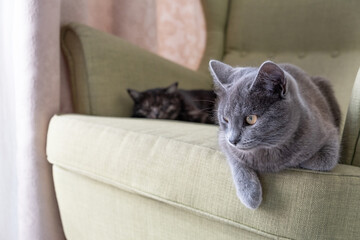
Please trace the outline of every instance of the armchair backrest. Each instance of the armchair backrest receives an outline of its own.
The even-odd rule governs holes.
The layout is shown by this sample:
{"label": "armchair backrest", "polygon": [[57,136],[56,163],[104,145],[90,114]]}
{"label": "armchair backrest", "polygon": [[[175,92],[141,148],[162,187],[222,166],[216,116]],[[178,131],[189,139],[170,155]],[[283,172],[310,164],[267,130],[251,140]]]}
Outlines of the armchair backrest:
{"label": "armchair backrest", "polygon": [[[207,26],[207,44],[203,60],[198,71],[206,71],[209,59],[218,59],[234,66],[257,66],[268,59],[278,62],[288,62],[299,66],[311,75],[327,77],[332,83],[343,114],[343,120],[345,145],[351,144],[352,148],[343,161],[350,164],[354,162],[357,140],[359,135],[358,130],[360,118],[358,104],[352,101],[359,101],[360,96],[356,94],[357,89],[353,89],[354,81],[360,65],[360,1],[354,0],[305,0],[299,1],[277,0],[268,1],[264,0],[202,0]],[[353,120],[345,119],[347,114]],[[350,101],[355,106],[349,108]],[[344,152],[348,151],[347,146],[344,146]],[[347,139],[350,134],[352,139]],[[351,112],[347,113],[348,107]]]}

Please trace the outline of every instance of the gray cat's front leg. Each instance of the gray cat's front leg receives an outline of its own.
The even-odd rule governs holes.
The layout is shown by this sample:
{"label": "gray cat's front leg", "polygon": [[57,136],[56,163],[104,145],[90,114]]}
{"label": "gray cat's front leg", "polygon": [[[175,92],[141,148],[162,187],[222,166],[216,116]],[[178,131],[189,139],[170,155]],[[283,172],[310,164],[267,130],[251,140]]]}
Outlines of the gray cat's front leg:
{"label": "gray cat's front leg", "polygon": [[254,209],[258,208],[262,201],[262,190],[260,182],[256,172],[252,169],[238,162],[238,161],[228,157],[228,160],[232,174],[236,190],[237,195],[241,201],[245,206],[249,208]]}

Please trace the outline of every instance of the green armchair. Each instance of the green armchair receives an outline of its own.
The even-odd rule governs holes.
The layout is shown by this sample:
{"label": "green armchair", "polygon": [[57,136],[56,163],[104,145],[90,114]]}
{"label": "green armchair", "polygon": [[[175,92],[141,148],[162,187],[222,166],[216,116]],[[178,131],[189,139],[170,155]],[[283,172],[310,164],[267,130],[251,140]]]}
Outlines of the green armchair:
{"label": "green armchair", "polygon": [[[360,239],[360,153],[358,148],[360,128],[360,73],[357,74],[360,64],[360,1],[320,0],[289,1],[283,0],[270,1],[260,0],[202,0],[207,24],[207,44],[204,56],[198,71],[191,71],[119,39],[86,26],[74,23],[65,27],[62,32],[62,46],[70,72],[73,100],[76,114],[54,116],[50,122],[47,145],[48,161],[53,164],[54,181],[62,222],[67,239],[291,239]],[[263,204],[256,210],[247,209],[237,198],[227,163],[217,144],[217,126],[173,121],[130,118],[132,103],[125,88],[145,89],[168,85],[177,80],[182,88],[211,88],[212,82],[207,69],[209,59],[218,59],[232,65],[258,65],[265,60],[270,59],[276,62],[290,62],[301,67],[312,75],[320,75],[331,79],[344,116],[342,136],[343,150],[340,164],[331,172],[319,172],[297,169],[291,169],[275,174],[260,174],[263,187]]]}

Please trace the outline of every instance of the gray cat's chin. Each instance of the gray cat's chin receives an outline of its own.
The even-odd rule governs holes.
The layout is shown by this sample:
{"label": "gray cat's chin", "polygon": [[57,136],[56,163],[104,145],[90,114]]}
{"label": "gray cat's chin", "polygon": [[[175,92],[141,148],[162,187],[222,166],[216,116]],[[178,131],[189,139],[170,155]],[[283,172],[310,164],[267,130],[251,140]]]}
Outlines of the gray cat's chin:
{"label": "gray cat's chin", "polygon": [[255,146],[236,146],[237,149],[243,151],[250,151],[255,149],[257,147]]}
{"label": "gray cat's chin", "polygon": [[276,147],[276,145],[259,144],[245,145],[237,144],[236,146],[231,144],[228,144],[232,146],[231,147],[240,151],[249,152],[261,149],[270,149]]}
{"label": "gray cat's chin", "polygon": [[237,146],[238,149],[241,150],[245,151],[254,149],[256,147],[250,146]]}
{"label": "gray cat's chin", "polygon": [[253,145],[242,145],[240,144],[234,145],[230,143],[227,143],[231,146],[229,147],[242,151],[249,151],[253,150],[259,146]]}

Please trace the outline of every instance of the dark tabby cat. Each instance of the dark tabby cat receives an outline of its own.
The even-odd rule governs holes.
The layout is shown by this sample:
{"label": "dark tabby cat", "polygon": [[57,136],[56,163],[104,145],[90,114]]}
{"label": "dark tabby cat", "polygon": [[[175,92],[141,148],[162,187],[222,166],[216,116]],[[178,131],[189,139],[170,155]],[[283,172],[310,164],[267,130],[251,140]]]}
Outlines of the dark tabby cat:
{"label": "dark tabby cat", "polygon": [[178,83],[175,83],[166,88],[157,88],[148,90],[141,92],[131,89],[127,90],[134,102],[133,113],[133,117],[160,119],[169,119],[205,123],[214,123],[213,112],[216,94],[211,90],[184,90],[178,89]]}
{"label": "dark tabby cat", "polygon": [[256,172],[276,172],[289,167],[299,167],[314,170],[326,171],[330,170],[337,164],[339,156],[339,129],[341,118],[340,109],[329,82],[325,79],[320,77],[311,77],[298,67],[288,64],[276,64],[269,61],[265,62],[258,68],[249,67],[239,68],[234,68],[218,61],[212,60],[209,64],[218,97],[218,119],[220,127],[219,136],[219,144],[229,163],[238,196],[244,205],[253,209],[257,208],[262,200],[262,188]]}

